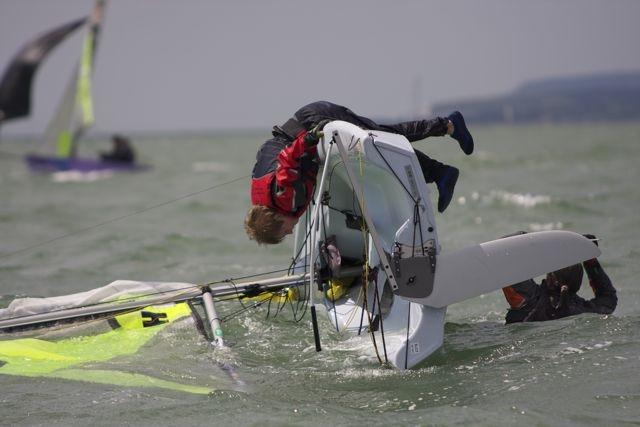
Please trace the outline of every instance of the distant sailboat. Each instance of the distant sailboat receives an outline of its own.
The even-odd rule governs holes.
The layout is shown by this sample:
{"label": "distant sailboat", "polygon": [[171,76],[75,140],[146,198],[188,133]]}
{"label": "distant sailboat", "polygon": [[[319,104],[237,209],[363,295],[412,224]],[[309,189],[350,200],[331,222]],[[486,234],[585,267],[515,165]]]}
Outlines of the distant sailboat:
{"label": "distant sailboat", "polygon": [[82,25],[89,24],[84,38],[79,63],[73,73],[54,115],[45,132],[42,153],[27,155],[25,159],[31,170],[47,172],[73,170],[82,171],[111,170],[137,170],[145,167],[132,163],[112,161],[95,158],[81,158],[77,156],[77,150],[80,139],[94,123],[94,115],[92,93],[92,77],[98,43],[106,0],[97,0],[90,17],[77,20],[54,29],[27,43],[17,54],[9,66],[0,84],[0,123],[9,120],[30,115],[32,85],[34,76],[40,64],[51,50]]}

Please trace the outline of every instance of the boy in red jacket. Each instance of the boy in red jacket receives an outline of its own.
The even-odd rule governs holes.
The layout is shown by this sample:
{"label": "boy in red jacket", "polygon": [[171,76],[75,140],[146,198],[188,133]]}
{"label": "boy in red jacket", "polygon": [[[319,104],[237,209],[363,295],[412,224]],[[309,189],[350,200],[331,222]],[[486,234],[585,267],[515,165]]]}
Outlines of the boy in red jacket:
{"label": "boy in red jacket", "polygon": [[[347,108],[325,101],[319,101],[307,105],[298,110],[291,119],[281,126],[273,129],[273,138],[265,142],[258,151],[252,175],[251,195],[252,204],[245,221],[245,230],[250,238],[262,244],[278,244],[286,235],[291,233],[299,218],[305,211],[312,199],[318,168],[317,146],[324,124],[334,120],[346,121],[364,129],[377,130],[401,134],[411,142],[417,141],[428,137],[449,135],[458,141],[462,150],[468,155],[473,152],[473,138],[467,129],[462,115],[457,111],[445,118],[438,117],[430,120],[420,120],[388,125],[381,125],[368,118],[357,115]],[[443,212],[451,201],[459,172],[457,168],[443,164],[415,149],[426,183],[435,182],[439,190],[438,211]]]}

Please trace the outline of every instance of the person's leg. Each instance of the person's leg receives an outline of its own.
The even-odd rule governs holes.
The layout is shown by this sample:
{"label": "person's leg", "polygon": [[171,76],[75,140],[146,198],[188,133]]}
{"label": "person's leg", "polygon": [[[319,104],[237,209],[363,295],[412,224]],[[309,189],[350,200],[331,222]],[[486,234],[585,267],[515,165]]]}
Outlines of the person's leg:
{"label": "person's leg", "polygon": [[455,111],[449,115],[448,118],[453,127],[451,134],[451,137],[456,140],[457,140],[461,148],[465,154],[469,155],[473,152],[474,146],[473,138],[466,126],[465,120],[462,115],[459,111]]}
{"label": "person's leg", "polygon": [[441,117],[434,117],[436,118],[413,121],[410,121],[393,124],[387,124],[379,125],[378,130],[401,134],[407,138],[411,143],[417,141],[434,136],[444,136],[448,134],[448,126],[449,120]]}
{"label": "person's leg", "polygon": [[405,122],[391,125],[381,125],[381,130],[385,130],[403,135],[411,142],[417,141],[432,136],[440,136],[449,135],[459,143],[460,147],[465,154],[469,155],[473,152],[474,146],[473,138],[467,128],[463,116],[459,111],[455,111],[446,118],[438,117],[431,119]]}
{"label": "person's leg", "polygon": [[[307,105],[299,109],[294,115],[295,119],[303,125],[306,129],[310,129],[323,120],[342,120],[366,129],[384,131],[401,134],[411,141],[416,141],[431,136],[442,136],[448,133],[450,120],[442,118],[405,122],[392,125],[380,125],[368,118],[357,115],[348,108],[326,101],[319,101]],[[451,201],[459,173],[457,168],[443,164],[414,149],[427,183],[436,183],[439,192],[438,211],[443,212]]]}
{"label": "person's leg", "polygon": [[422,152],[414,148],[415,153],[417,157],[423,173],[425,181],[428,183],[432,183],[436,182],[438,178],[442,176],[445,171],[449,166],[442,163],[436,160],[431,158]]}
{"label": "person's leg", "polygon": [[348,108],[326,101],[317,101],[301,108],[293,115],[308,131],[323,120],[342,120],[353,124],[365,129],[378,130],[400,134],[406,137],[411,143],[428,137],[450,135],[459,143],[462,150],[468,155],[472,153],[474,146],[473,139],[467,128],[462,114],[456,110],[446,118],[440,117],[429,119],[403,122],[395,124],[379,124],[369,118],[357,115]]}
{"label": "person's leg", "polygon": [[436,183],[439,195],[438,200],[438,211],[442,213],[447,208],[451,201],[453,196],[454,190],[459,174],[459,170],[453,166],[447,165],[430,158],[425,154],[418,150],[414,149],[423,173],[426,183]]}
{"label": "person's leg", "polygon": [[297,111],[294,115],[295,119],[303,125],[308,131],[323,120],[340,120],[348,122],[365,129],[380,130],[380,126],[368,118],[356,115],[353,111],[343,106],[326,101],[317,101],[304,106]]}
{"label": "person's leg", "polygon": [[404,135],[411,143],[431,136],[443,136],[447,134],[449,119],[438,117],[433,119],[403,122],[395,124],[379,124],[372,120],[366,117],[357,115],[351,110],[345,107],[326,101],[319,101],[307,105],[299,109],[294,116],[306,129],[310,129],[322,120],[340,120],[348,122],[365,129],[378,130]]}

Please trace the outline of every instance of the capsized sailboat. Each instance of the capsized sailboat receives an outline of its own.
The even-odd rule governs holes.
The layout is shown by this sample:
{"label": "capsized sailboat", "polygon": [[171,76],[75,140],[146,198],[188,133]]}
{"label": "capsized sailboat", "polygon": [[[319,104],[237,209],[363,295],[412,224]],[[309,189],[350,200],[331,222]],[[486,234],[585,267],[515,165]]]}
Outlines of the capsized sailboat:
{"label": "capsized sailboat", "polygon": [[[204,310],[209,339],[218,346],[224,346],[223,322],[216,312],[216,304],[232,299],[255,298],[263,302],[280,298],[279,304],[294,304],[303,311],[309,306],[313,315],[319,294],[335,332],[350,335],[370,335],[374,351],[380,361],[398,369],[410,369],[422,363],[443,344],[446,306],[601,255],[599,249],[583,236],[569,231],[543,231],[514,236],[469,246],[457,251],[443,252],[439,240],[429,191],[411,144],[401,135],[361,129],[347,122],[335,121],[325,126],[319,152],[323,166],[313,206],[300,221],[295,232],[294,262],[286,276],[257,280],[227,280],[207,285],[136,282],[150,287],[153,291],[134,299],[115,298],[97,290],[100,299],[67,301],[64,297],[36,302],[37,309],[24,309],[28,302],[18,300],[0,315],[0,331],[11,337],[33,329],[114,317],[124,312],[135,312],[144,319],[145,307],[169,303],[198,302]],[[320,332],[315,328],[316,348],[321,349]],[[335,292],[336,283],[345,289],[341,294]],[[109,286],[124,285],[120,280]]]}
{"label": "capsized sailboat", "polygon": [[[296,233],[296,273],[308,271],[311,280],[323,293],[323,301],[335,330],[347,334],[370,334],[379,359],[399,369],[408,369],[420,364],[443,344],[445,315],[447,306],[601,255],[599,249],[583,236],[569,231],[545,231],[509,237],[474,245],[452,252],[443,252],[439,240],[429,191],[413,148],[406,138],[398,134],[363,130],[347,122],[334,121],[325,126],[319,153],[324,162],[322,177],[316,190],[315,209],[303,219]],[[331,276],[352,265],[363,265],[364,273],[348,286],[341,280],[332,280]],[[343,296],[334,295],[335,283],[347,288]]]}

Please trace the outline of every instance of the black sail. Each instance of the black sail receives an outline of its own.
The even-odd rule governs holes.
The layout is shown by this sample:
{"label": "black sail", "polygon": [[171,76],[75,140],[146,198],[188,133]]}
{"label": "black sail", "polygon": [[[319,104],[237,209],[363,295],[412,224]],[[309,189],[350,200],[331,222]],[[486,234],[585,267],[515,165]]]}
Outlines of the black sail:
{"label": "black sail", "polygon": [[31,108],[31,89],[34,76],[40,64],[51,50],[75,30],[87,22],[87,18],[85,17],[63,25],[41,35],[25,44],[15,56],[7,68],[0,83],[0,122],[29,115]]}

